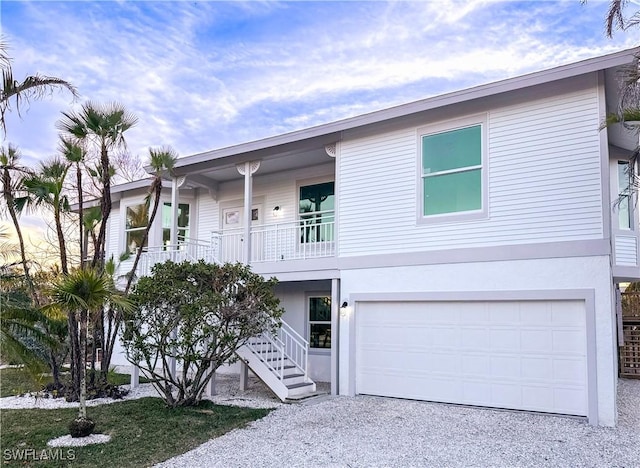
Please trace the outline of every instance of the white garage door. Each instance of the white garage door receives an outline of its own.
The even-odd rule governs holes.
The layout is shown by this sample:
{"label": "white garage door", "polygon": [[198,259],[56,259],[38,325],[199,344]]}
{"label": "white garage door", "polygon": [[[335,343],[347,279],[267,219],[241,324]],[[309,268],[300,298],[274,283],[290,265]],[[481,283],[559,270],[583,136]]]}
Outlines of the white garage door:
{"label": "white garage door", "polygon": [[497,301],[493,302],[359,302],[356,309],[356,393],[453,403],[586,416],[588,407],[587,391],[586,315],[584,301]]}

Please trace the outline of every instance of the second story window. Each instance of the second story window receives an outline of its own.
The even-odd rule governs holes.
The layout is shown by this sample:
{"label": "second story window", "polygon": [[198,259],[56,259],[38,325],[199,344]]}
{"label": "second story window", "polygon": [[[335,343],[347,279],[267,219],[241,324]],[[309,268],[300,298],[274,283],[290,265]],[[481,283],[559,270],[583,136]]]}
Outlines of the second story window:
{"label": "second story window", "polygon": [[628,161],[618,161],[617,169],[618,189],[617,211],[618,215],[618,228],[624,230],[630,230],[633,226],[632,219],[633,219],[630,202],[631,198],[631,179],[630,166]]}
{"label": "second story window", "polygon": [[126,251],[130,253],[134,252],[139,248],[145,247],[148,242],[148,238],[143,245],[142,241],[148,222],[148,205],[144,204],[131,205],[126,208],[125,241]]}
{"label": "second story window", "polygon": [[482,210],[482,125],[474,125],[466,127],[430,134],[423,134],[420,139],[421,145],[422,199],[422,216],[427,217],[436,215],[465,213]]}
{"label": "second story window", "polygon": [[322,242],[334,241],[335,207],[334,182],[325,182],[325,183],[303,186],[300,187],[299,196],[299,216],[301,227],[301,243]]}
{"label": "second story window", "polygon": [[[190,237],[189,228],[190,204],[178,203],[177,230],[178,243],[182,243],[186,239]],[[172,212],[171,203],[165,202],[162,208],[163,245],[169,245],[171,241],[170,237],[172,217]]]}

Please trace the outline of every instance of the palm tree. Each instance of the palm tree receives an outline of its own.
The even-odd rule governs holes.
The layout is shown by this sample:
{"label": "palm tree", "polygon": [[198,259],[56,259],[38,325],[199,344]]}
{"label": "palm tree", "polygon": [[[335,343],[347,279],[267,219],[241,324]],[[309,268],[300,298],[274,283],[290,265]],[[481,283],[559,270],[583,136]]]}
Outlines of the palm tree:
{"label": "palm tree", "polygon": [[[153,205],[140,241],[140,246],[143,246],[148,238],[149,234],[158,211],[163,185],[163,177],[167,172],[171,173],[179,154],[172,148],[167,146],[157,149],[149,148],[150,161],[150,165],[153,170],[153,177],[147,195],[144,206],[147,207],[151,204]],[[105,346],[103,350],[103,360],[101,364],[101,368],[103,376],[108,369],[115,344],[115,342],[122,320],[122,315],[118,313],[110,314],[107,333],[105,340]],[[138,248],[136,252],[132,268],[127,275],[127,281],[124,292],[126,294],[129,292],[135,277],[135,273],[141,257],[142,252],[142,248]],[[144,210],[145,215],[148,210],[148,208]]]}
{"label": "palm tree", "polygon": [[[20,155],[16,147],[9,144],[7,148],[0,148],[0,168],[2,179],[2,191],[6,205],[7,210],[11,218],[17,234],[23,270],[28,287],[35,305],[39,304],[32,278],[29,271],[29,265],[27,260],[24,240],[21,228],[18,220],[19,210],[16,206],[16,195],[23,189],[22,182],[24,177],[31,174],[30,170],[19,165]],[[14,173],[17,174],[17,178],[12,177]]]}
{"label": "palm tree", "polygon": [[47,362],[34,349],[34,345],[42,345],[42,348],[55,347],[57,343],[48,334],[41,325],[48,322],[48,317],[32,305],[30,298],[22,293],[19,288],[6,286],[14,283],[7,278],[3,278],[3,290],[0,296],[0,347],[4,356],[21,361],[33,376],[41,372]]}
{"label": "palm tree", "polygon": [[52,92],[58,89],[65,89],[72,93],[74,98],[79,97],[76,88],[68,82],[60,78],[36,74],[26,77],[20,82],[14,79],[11,60],[8,54],[6,42],[0,40],[0,67],[2,74],[2,87],[0,90],[0,126],[5,134],[6,132],[5,113],[11,110],[11,104],[14,103],[16,111],[20,116],[20,107],[24,102],[28,102],[32,99],[39,99]]}
{"label": "palm tree", "polygon": [[83,147],[72,140],[61,136],[60,139],[60,151],[67,162],[75,166],[76,178],[77,199],[79,219],[78,221],[79,229],[80,267],[83,268],[85,264],[85,258],[86,254],[85,249],[85,229],[83,217],[83,182],[81,165],[85,159],[86,153]]}
{"label": "palm tree", "polygon": [[100,155],[99,173],[102,187],[102,193],[100,205],[101,209],[101,221],[92,263],[93,267],[101,266],[104,262],[104,255],[107,223],[111,210],[111,167],[109,157],[109,150],[122,146],[127,146],[123,134],[137,123],[137,118],[128,112],[121,104],[113,103],[104,105],[88,102],[82,106],[80,112],[63,112],[63,119],[57,123],[58,129],[62,131],[65,136],[73,138],[81,142],[92,142],[98,146]]}
{"label": "palm tree", "polygon": [[64,192],[66,177],[70,167],[70,164],[56,157],[47,162],[41,163],[40,172],[25,178],[23,182],[27,195],[17,200],[18,205],[22,207],[32,204],[37,207],[45,206],[51,208],[53,212],[58,242],[62,273],[65,274],[69,273],[67,250],[62,221],[63,214],[70,211],[70,205],[68,197]]}
{"label": "palm tree", "polygon": [[[79,339],[82,357],[86,363],[87,332],[90,315],[102,310],[105,305],[109,304],[115,307],[127,310],[131,307],[131,303],[115,289],[112,280],[106,275],[91,268],[76,270],[64,276],[59,282],[54,285],[52,292],[53,304],[66,310],[69,315],[75,315],[79,325]],[[79,369],[80,383],[78,419],[86,420],[86,370],[83,364]]]}
{"label": "palm tree", "polygon": [[[162,147],[158,149],[149,148],[150,160],[150,166],[153,171],[153,175],[146,199],[146,205],[152,204],[152,209],[145,229],[143,233],[140,245],[144,245],[147,239],[158,211],[163,185],[163,177],[167,172],[172,173],[178,154],[172,147]],[[137,249],[132,268],[128,276],[128,280],[125,289],[125,294],[129,292],[142,253],[142,249]]]}

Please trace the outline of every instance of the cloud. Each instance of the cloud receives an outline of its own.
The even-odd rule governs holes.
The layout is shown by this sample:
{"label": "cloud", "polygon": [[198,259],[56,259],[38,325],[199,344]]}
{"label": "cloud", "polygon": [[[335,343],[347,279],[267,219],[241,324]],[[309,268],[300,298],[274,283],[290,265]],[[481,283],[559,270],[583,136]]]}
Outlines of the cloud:
{"label": "cloud", "polygon": [[[635,44],[632,35],[618,35],[612,42],[601,35],[602,21],[606,5],[596,2],[517,2],[462,0],[428,2],[37,2],[2,4],[3,22],[15,55],[15,69],[23,73],[43,72],[65,78],[77,85],[84,98],[104,102],[118,100],[139,117],[139,125],[127,133],[130,151],[144,157],[149,146],[171,144],[183,155],[318,124],[453,90],[586,58]],[[56,94],[43,103],[34,103],[22,120],[9,120],[9,140],[16,142],[32,161],[55,151],[56,135],[54,123],[69,105],[68,95]]]}

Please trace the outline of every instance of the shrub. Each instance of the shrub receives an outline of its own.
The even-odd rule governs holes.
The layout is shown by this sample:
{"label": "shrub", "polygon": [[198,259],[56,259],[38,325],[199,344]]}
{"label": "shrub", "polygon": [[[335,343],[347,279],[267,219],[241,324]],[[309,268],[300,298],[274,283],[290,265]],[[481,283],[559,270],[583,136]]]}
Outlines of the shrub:
{"label": "shrub", "polygon": [[[262,276],[252,273],[248,266],[240,264],[208,264],[202,261],[195,263],[185,262],[177,264],[170,261],[153,267],[152,276],[140,278],[131,297],[136,305],[133,311],[126,314],[123,344],[129,361],[139,367],[160,393],[168,406],[173,407],[195,405],[200,401],[207,384],[218,367],[234,360],[235,350],[252,337],[279,326],[279,320],[283,312],[273,291],[276,279],[265,280]],[[172,376],[172,363],[175,359],[179,370]]]}

